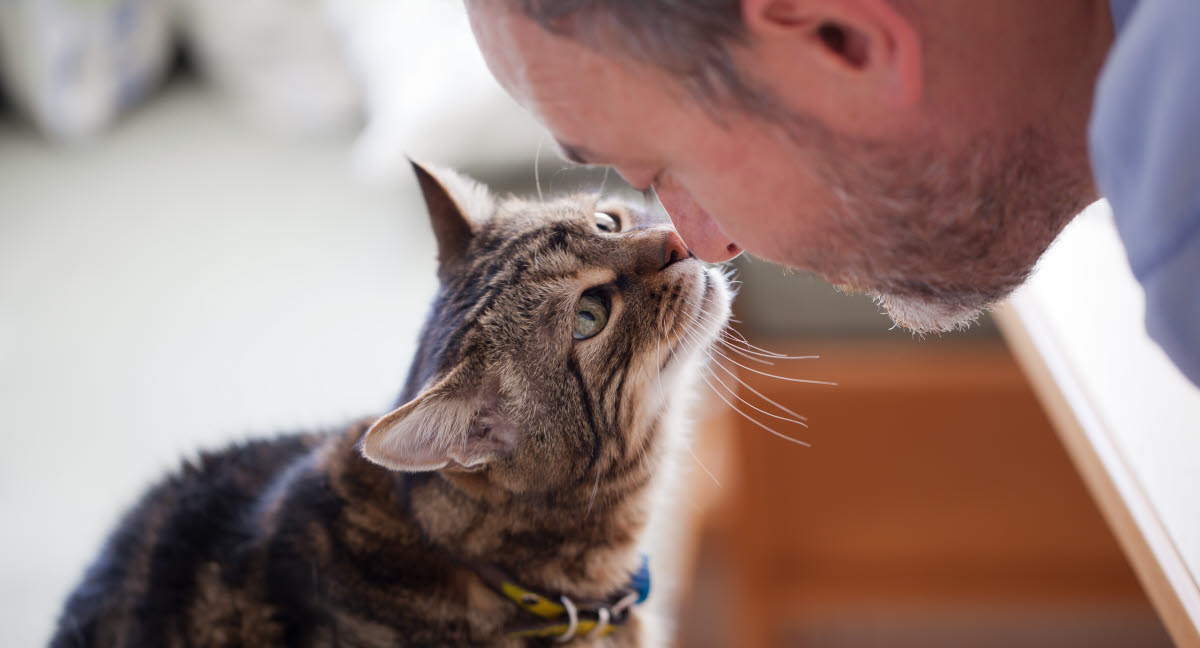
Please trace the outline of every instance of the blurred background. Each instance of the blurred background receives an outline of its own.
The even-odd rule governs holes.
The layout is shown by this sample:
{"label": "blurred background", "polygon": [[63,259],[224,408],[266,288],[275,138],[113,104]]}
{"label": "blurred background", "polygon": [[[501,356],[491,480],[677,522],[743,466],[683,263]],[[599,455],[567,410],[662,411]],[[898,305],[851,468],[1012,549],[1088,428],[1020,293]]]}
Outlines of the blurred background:
{"label": "blurred background", "polygon": [[[385,410],[399,390],[435,280],[432,239],[404,154],[463,169],[501,191],[533,192],[535,176],[548,193],[617,180],[594,171],[564,169],[540,129],[496,88],[475,52],[458,2],[369,0],[11,0],[0,4],[0,423],[5,443],[0,456],[0,646],[43,645],[64,599],[119,514],[158,476],[198,450],[280,431],[326,427]],[[811,358],[749,367],[787,377],[837,382],[837,387],[782,381],[721,361],[750,387],[808,417],[808,429],[778,429],[813,445],[808,449],[780,440],[723,405],[704,384],[691,453],[652,538],[659,610],[680,646],[1165,646],[1171,643],[994,327],[987,322],[967,333],[920,339],[896,330],[868,299],[838,294],[818,279],[739,259],[738,329],[758,346]]]}

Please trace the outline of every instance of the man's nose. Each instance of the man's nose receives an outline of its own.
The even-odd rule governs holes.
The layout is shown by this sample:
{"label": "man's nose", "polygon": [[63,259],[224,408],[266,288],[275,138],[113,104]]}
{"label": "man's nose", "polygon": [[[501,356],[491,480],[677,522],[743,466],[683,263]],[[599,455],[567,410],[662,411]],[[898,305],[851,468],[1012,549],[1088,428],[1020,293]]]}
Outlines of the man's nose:
{"label": "man's nose", "polygon": [[655,188],[656,194],[690,251],[702,260],[715,263],[729,260],[739,255],[742,250],[737,244],[730,240],[713,218],[697,205],[686,190],[675,186],[664,186]]}
{"label": "man's nose", "polygon": [[651,190],[655,175],[655,171],[650,167],[637,167],[619,166],[613,168],[617,173],[625,182],[638,191],[644,192]]}

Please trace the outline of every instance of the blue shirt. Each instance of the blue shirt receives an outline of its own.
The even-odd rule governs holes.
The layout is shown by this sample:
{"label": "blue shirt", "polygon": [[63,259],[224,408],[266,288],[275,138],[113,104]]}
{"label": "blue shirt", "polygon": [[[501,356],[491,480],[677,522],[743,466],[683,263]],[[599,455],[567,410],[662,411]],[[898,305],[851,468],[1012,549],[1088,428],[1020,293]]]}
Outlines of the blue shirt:
{"label": "blue shirt", "polygon": [[1109,0],[1117,35],[1099,79],[1088,132],[1093,171],[1101,193],[1108,199],[1134,275],[1144,287],[1146,299],[1146,324],[1148,332],[1192,383],[1200,385],[1200,0]]}

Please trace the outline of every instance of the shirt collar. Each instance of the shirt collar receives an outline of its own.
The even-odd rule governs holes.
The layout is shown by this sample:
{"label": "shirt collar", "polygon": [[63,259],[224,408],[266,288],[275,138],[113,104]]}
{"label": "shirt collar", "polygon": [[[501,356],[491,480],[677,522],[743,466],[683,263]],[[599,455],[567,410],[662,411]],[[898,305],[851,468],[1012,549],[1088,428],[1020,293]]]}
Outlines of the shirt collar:
{"label": "shirt collar", "polygon": [[1109,4],[1115,33],[1120,34],[1126,25],[1131,15],[1138,4],[1139,0],[1109,0]]}

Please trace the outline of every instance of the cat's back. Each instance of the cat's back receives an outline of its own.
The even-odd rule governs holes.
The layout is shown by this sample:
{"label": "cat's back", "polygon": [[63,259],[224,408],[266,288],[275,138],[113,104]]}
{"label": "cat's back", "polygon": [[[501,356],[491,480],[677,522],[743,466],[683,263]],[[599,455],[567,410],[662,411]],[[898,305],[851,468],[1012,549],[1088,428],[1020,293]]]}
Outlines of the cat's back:
{"label": "cat's back", "polygon": [[272,487],[290,467],[298,464],[322,441],[321,435],[293,435],[235,445],[188,462],[155,486],[127,513],[105,543],[104,548],[67,601],[50,646],[54,648],[93,646],[139,646],[165,635],[167,629],[153,626],[178,616],[196,595],[197,571],[210,564],[231,567],[254,541],[259,510]]}

